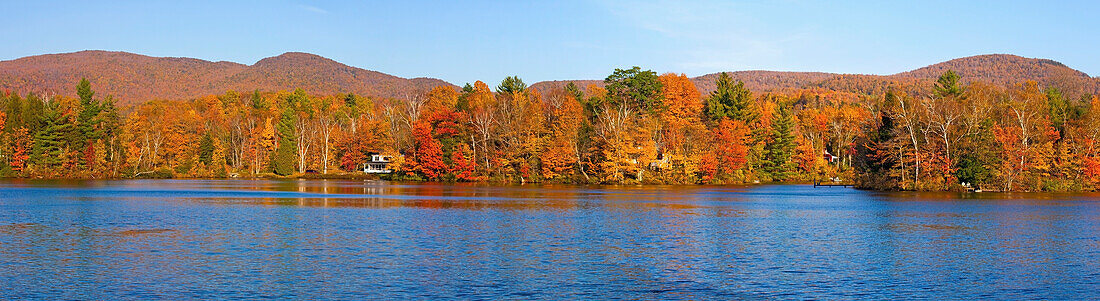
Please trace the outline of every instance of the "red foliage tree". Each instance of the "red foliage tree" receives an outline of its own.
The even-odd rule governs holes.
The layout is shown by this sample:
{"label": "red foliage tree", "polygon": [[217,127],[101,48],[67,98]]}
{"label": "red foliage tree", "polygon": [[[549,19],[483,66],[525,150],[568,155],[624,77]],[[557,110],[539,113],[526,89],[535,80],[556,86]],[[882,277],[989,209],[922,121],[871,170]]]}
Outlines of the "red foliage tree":
{"label": "red foliage tree", "polygon": [[452,153],[451,160],[452,158],[452,165],[449,171],[454,175],[457,180],[464,181],[474,181],[478,180],[476,173],[477,162],[475,157],[467,155],[469,148],[466,144],[459,144]]}
{"label": "red foliage tree", "polygon": [[14,171],[23,171],[26,166],[26,162],[29,158],[29,154],[32,146],[32,141],[27,128],[21,127],[13,131],[12,140],[12,151],[10,165]]}
{"label": "red foliage tree", "polygon": [[432,137],[432,133],[431,124],[424,122],[416,122],[413,126],[412,132],[416,147],[415,149],[414,160],[415,171],[419,172],[427,178],[433,180],[438,180],[448,168],[443,161],[443,154],[441,144],[437,140]]}
{"label": "red foliage tree", "polygon": [[745,139],[749,131],[742,121],[736,121],[722,118],[717,127],[712,130],[713,148],[702,158],[700,168],[703,173],[703,180],[712,181],[731,174],[735,171],[743,167],[746,162],[746,157],[748,150]]}

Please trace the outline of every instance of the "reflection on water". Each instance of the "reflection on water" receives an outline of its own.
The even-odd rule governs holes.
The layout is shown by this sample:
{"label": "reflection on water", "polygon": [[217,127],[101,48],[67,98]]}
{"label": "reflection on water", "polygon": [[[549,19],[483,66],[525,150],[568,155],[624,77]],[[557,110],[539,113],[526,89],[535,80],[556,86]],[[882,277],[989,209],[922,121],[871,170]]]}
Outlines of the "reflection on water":
{"label": "reflection on water", "polygon": [[0,182],[0,284],[0,298],[97,299],[323,298],[344,299],[466,298],[583,299],[903,298],[1100,299],[1100,204],[1094,194],[1061,194],[877,193],[847,189],[798,186],[722,187],[613,187],[393,184],[381,182],[298,180],[277,181],[259,180],[19,181]]}

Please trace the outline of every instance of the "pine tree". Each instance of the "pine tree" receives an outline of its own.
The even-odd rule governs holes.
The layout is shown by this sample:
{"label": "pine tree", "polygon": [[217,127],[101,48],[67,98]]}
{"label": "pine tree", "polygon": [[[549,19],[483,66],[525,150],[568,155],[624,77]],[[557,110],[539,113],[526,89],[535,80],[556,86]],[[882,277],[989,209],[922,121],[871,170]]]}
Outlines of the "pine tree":
{"label": "pine tree", "polygon": [[203,137],[199,145],[199,161],[207,166],[211,166],[213,159],[215,148],[213,139],[208,131]]}
{"label": "pine tree", "polygon": [[101,140],[103,140],[106,162],[111,168],[111,173],[115,172],[119,164],[125,162],[124,155],[125,148],[122,146],[122,142],[119,138],[121,128],[123,123],[112,96],[108,96],[100,103],[100,114],[98,117],[101,130]]}
{"label": "pine tree", "polygon": [[23,120],[23,101],[18,96],[18,94],[13,93],[8,99],[7,105],[4,109],[6,112],[6,127],[9,132],[15,129],[25,126]]}
{"label": "pine tree", "polygon": [[55,167],[63,163],[62,156],[65,152],[65,144],[63,138],[63,133],[68,132],[70,124],[64,122],[63,117],[60,112],[53,108],[47,108],[42,117],[42,126],[34,135],[31,161],[42,167],[49,168]]}
{"label": "pine tree", "polygon": [[527,85],[517,76],[510,76],[505,78],[497,88],[497,92],[506,95],[516,93],[525,93],[527,90]]}
{"label": "pine tree", "polygon": [[262,97],[259,90],[255,90],[250,99],[252,106],[253,110],[257,112],[267,110],[269,107],[267,100]]}
{"label": "pine tree", "polygon": [[985,120],[980,125],[977,131],[968,137],[968,141],[962,149],[961,153],[955,174],[959,181],[972,184],[974,188],[988,187],[994,178],[994,171],[995,167],[998,163],[996,160],[996,147],[997,143],[993,138],[993,127],[995,126],[991,120]]}
{"label": "pine tree", "polygon": [[757,118],[751,108],[752,95],[750,91],[744,87],[744,83],[739,80],[735,83],[729,75],[722,72],[716,82],[718,88],[708,96],[705,103],[704,111],[709,119],[715,122],[720,121],[723,117],[743,121],[747,124],[751,124]]}
{"label": "pine tree", "polygon": [[959,97],[962,93],[962,89],[959,85],[958,82],[960,78],[953,70],[948,70],[938,78],[936,83],[934,85],[935,95],[941,97]]}
{"label": "pine tree", "polygon": [[777,115],[775,119],[772,123],[769,135],[770,141],[765,147],[765,171],[772,175],[773,180],[782,181],[790,178],[794,175],[795,163],[792,159],[795,145],[794,142],[795,137],[792,132],[794,125],[792,115],[789,106],[780,104],[777,109]]}
{"label": "pine tree", "polygon": [[78,116],[77,125],[78,133],[80,137],[74,141],[75,147],[82,149],[92,141],[100,138],[101,134],[98,128],[100,121],[98,117],[100,113],[101,109],[99,102],[92,99],[95,93],[91,88],[88,79],[82,79],[77,87],[77,93],[80,99],[81,110]]}
{"label": "pine tree", "polygon": [[278,146],[271,159],[271,165],[274,173],[283,176],[292,174],[295,170],[295,154],[297,150],[295,135],[295,112],[292,105],[286,104],[276,128],[278,137]]}

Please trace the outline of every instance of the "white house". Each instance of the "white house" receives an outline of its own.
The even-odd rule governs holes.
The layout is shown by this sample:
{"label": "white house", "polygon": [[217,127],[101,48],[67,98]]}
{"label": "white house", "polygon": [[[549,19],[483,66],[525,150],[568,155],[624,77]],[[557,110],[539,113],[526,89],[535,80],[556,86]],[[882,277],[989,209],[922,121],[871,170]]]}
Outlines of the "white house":
{"label": "white house", "polygon": [[388,166],[391,162],[392,157],[378,154],[372,154],[370,162],[364,164],[363,172],[368,173],[390,173],[393,171],[388,168]]}

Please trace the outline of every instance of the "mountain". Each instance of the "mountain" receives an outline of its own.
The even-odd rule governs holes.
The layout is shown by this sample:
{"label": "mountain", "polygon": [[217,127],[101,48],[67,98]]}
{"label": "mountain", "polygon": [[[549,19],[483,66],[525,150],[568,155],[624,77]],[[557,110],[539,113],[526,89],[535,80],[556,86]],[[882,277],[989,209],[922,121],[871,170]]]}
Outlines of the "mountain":
{"label": "mountain", "polygon": [[541,92],[551,91],[550,90],[563,88],[569,84],[567,83],[573,83],[582,91],[587,93],[587,87],[590,85],[595,85],[599,87],[603,87],[605,83],[601,80],[555,80],[553,81],[543,81],[532,84],[529,88],[536,89]]}
{"label": "mountain", "polygon": [[[726,72],[733,80],[741,80],[749,90],[762,92],[789,89],[795,89],[809,86],[819,83],[836,75],[831,73],[809,72],[792,72],[752,70],[744,71]],[[530,86],[541,91],[565,87],[568,83],[572,82],[584,91],[590,83],[600,87],[604,87],[603,80],[558,80],[538,82]],[[704,95],[716,89],[716,81],[721,73],[714,73],[691,78],[691,80]]]}
{"label": "mountain", "polygon": [[1085,73],[1071,68],[1057,61],[1046,59],[1028,58],[1007,54],[990,54],[973,56],[955,59],[892,75],[901,78],[934,79],[948,70],[953,70],[960,75],[962,82],[981,81],[989,82],[998,85],[1008,85],[1033,80],[1044,86],[1054,86],[1060,88],[1069,94],[1090,93],[1095,94],[1100,91],[1100,80],[1091,77]]}
{"label": "mountain", "polygon": [[1071,68],[1057,61],[1046,59],[1027,58],[1008,54],[990,54],[973,56],[955,59],[916,69],[911,71],[894,74],[898,77],[921,78],[936,78],[948,70],[953,70],[960,75],[962,79],[973,81],[977,80],[1000,84],[1018,83],[1027,80],[1035,80],[1041,82],[1050,81],[1056,78],[1063,77],[1091,79],[1088,74]]}
{"label": "mountain", "polygon": [[407,79],[383,73],[352,67],[317,55],[297,52],[290,52],[274,57],[265,58],[240,72],[223,79],[214,86],[227,87],[240,91],[257,89],[266,90],[287,90],[300,87],[312,93],[331,94],[346,92],[383,97],[405,97],[407,94],[425,92],[436,86],[454,86],[439,79],[423,78]]}
{"label": "mountain", "polygon": [[[82,51],[71,53],[40,55],[0,62],[0,90],[9,90],[21,93],[33,92],[44,95],[62,95],[75,96],[75,87],[80,78],[88,78],[99,95],[113,95],[120,104],[132,104],[154,99],[182,99],[222,93],[228,90],[247,92],[256,89],[267,91],[289,90],[300,88],[314,94],[329,94],[347,92],[373,96],[402,98],[409,94],[426,91],[436,86],[455,86],[442,80],[430,78],[415,78],[409,79],[349,66],[314,54],[291,52],[263,59],[251,65],[228,62],[213,62],[191,58],[154,57],[124,52]],[[815,87],[822,87],[837,90],[876,94],[892,86],[918,84],[926,86],[948,69],[958,72],[964,82],[985,81],[1001,85],[1036,79],[1041,85],[1061,87],[1068,97],[1085,93],[1100,94],[1100,80],[1052,60],[1029,58],[1004,54],[992,54],[960,58],[892,75],[839,74],[815,72],[745,71],[727,72],[731,77],[743,81],[751,91],[763,92]],[[572,81],[583,90],[590,84],[602,86],[602,80],[569,80],[537,82],[530,86],[543,91],[563,87]],[[691,78],[704,95],[714,90],[718,73]]]}
{"label": "mountain", "polygon": [[[1086,93],[1100,94],[1100,78],[1093,78],[1086,74],[1053,60],[1029,58],[1005,54],[992,54],[961,58],[935,64],[909,71],[891,75],[842,74],[815,72],[743,71],[726,72],[734,79],[743,81],[746,87],[757,92],[766,92],[800,88],[821,87],[837,90],[875,94],[880,93],[890,86],[921,84],[929,84],[948,70],[953,70],[960,75],[963,82],[982,81],[1002,85],[1018,83],[1028,80],[1034,80],[1045,86],[1055,86],[1061,88],[1068,95],[1078,95]],[[705,95],[715,89],[715,82],[720,73],[714,73],[692,78],[697,88]],[[570,80],[559,80],[535,83],[531,86],[541,89],[565,86]],[[597,80],[580,80],[572,82],[583,88],[592,82],[602,87],[602,82]]]}
{"label": "mountain", "polygon": [[[744,71],[726,72],[733,80],[739,80],[745,83],[745,87],[754,91],[773,91],[802,88],[816,84],[836,75],[832,73],[812,72],[795,72],[753,70],[749,71]],[[721,73],[714,73],[692,78],[693,82],[699,90],[705,94],[716,89],[716,82]]]}
{"label": "mountain", "polygon": [[213,62],[190,58],[153,57],[123,52],[95,51],[82,51],[71,53],[41,55],[0,62],[0,89],[23,93],[32,92],[47,95],[64,95],[75,96],[75,87],[81,78],[88,78],[99,95],[113,95],[120,104],[132,104],[154,99],[172,99],[191,98],[233,90],[245,92],[257,89],[267,91],[290,90],[300,87],[311,93],[328,94],[347,92],[380,97],[403,97],[407,94],[428,90],[436,86],[454,86],[442,80],[427,78],[408,79],[345,65],[317,55],[293,52],[263,59],[252,65],[246,65],[229,62]]}

